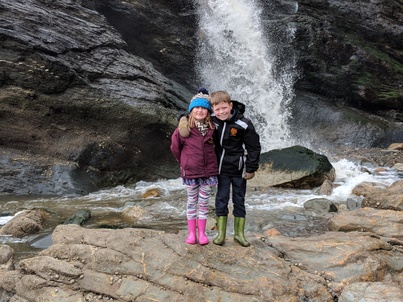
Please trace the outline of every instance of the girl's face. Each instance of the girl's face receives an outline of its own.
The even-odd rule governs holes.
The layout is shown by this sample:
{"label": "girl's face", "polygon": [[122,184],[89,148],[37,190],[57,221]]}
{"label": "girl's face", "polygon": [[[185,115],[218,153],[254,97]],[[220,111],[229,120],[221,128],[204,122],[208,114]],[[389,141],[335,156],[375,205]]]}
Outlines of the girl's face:
{"label": "girl's face", "polygon": [[203,107],[194,107],[191,112],[192,115],[195,119],[196,120],[200,122],[205,120],[207,116],[209,110]]}
{"label": "girl's face", "polygon": [[214,105],[213,108],[214,113],[217,118],[224,121],[230,118],[231,111],[233,106],[232,102],[230,103],[225,102],[221,102],[219,103]]}

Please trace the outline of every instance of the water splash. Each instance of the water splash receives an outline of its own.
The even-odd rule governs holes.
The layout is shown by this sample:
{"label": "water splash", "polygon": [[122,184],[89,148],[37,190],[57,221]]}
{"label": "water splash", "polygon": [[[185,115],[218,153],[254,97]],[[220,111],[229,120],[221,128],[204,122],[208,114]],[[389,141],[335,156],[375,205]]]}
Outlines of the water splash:
{"label": "water splash", "polygon": [[[199,46],[197,60],[197,71],[202,83],[211,91],[218,90],[227,90],[234,100],[238,100],[246,105],[246,115],[252,119],[258,132],[261,137],[262,151],[285,147],[292,144],[287,123],[289,116],[288,105],[292,96],[292,84],[293,78],[287,71],[274,75],[275,61],[273,50],[268,47],[269,43],[261,22],[261,9],[254,0],[199,0],[198,4],[199,26]],[[290,30],[291,35],[294,30]]]}

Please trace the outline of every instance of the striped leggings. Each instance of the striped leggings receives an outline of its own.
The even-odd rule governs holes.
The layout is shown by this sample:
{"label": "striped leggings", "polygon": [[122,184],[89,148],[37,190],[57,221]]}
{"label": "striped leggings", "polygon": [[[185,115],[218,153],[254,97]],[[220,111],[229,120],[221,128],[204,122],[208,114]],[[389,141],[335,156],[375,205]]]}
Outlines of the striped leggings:
{"label": "striped leggings", "polygon": [[205,185],[207,186],[201,185],[194,186],[186,186],[187,194],[187,219],[192,220],[196,219],[198,213],[198,219],[202,220],[206,220],[208,215],[208,204],[210,195],[212,190],[211,186]]}

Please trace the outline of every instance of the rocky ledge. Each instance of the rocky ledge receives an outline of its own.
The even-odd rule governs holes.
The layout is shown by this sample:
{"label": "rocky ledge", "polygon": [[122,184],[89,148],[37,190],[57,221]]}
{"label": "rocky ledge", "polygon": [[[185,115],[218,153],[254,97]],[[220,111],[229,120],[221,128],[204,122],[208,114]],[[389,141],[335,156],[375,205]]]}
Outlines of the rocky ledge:
{"label": "rocky ledge", "polygon": [[[50,301],[65,302],[88,301],[207,301],[352,301],[375,301],[381,291],[384,301],[403,301],[403,215],[401,211],[402,204],[403,180],[399,180],[389,187],[382,187],[375,184],[362,185],[356,188],[355,193],[364,196],[363,205],[368,206],[349,211],[345,210],[328,214],[327,232],[306,237],[287,237],[274,228],[261,233],[247,234],[252,246],[245,248],[235,243],[228,232],[224,246],[217,246],[211,242],[207,245],[185,245],[186,234],[182,232],[175,234],[145,229],[127,228],[115,230],[109,229],[88,229],[72,224],[58,225],[52,235],[53,244],[33,257],[21,260],[15,265],[13,248],[0,244],[0,301]],[[383,196],[390,202],[374,203],[371,196]],[[210,230],[210,240],[216,234]]]}

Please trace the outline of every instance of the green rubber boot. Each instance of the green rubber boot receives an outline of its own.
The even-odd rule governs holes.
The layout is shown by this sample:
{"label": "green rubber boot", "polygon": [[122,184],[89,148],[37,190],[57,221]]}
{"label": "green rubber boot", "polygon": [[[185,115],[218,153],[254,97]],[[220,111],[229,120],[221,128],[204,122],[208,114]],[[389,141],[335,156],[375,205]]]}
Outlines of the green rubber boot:
{"label": "green rubber boot", "polygon": [[250,246],[250,243],[245,239],[244,234],[245,218],[241,217],[234,217],[234,240],[240,244],[241,246],[246,247]]}
{"label": "green rubber boot", "polygon": [[223,245],[225,241],[226,233],[227,220],[227,216],[218,216],[217,219],[218,233],[217,237],[213,240],[213,243],[217,245]]}

